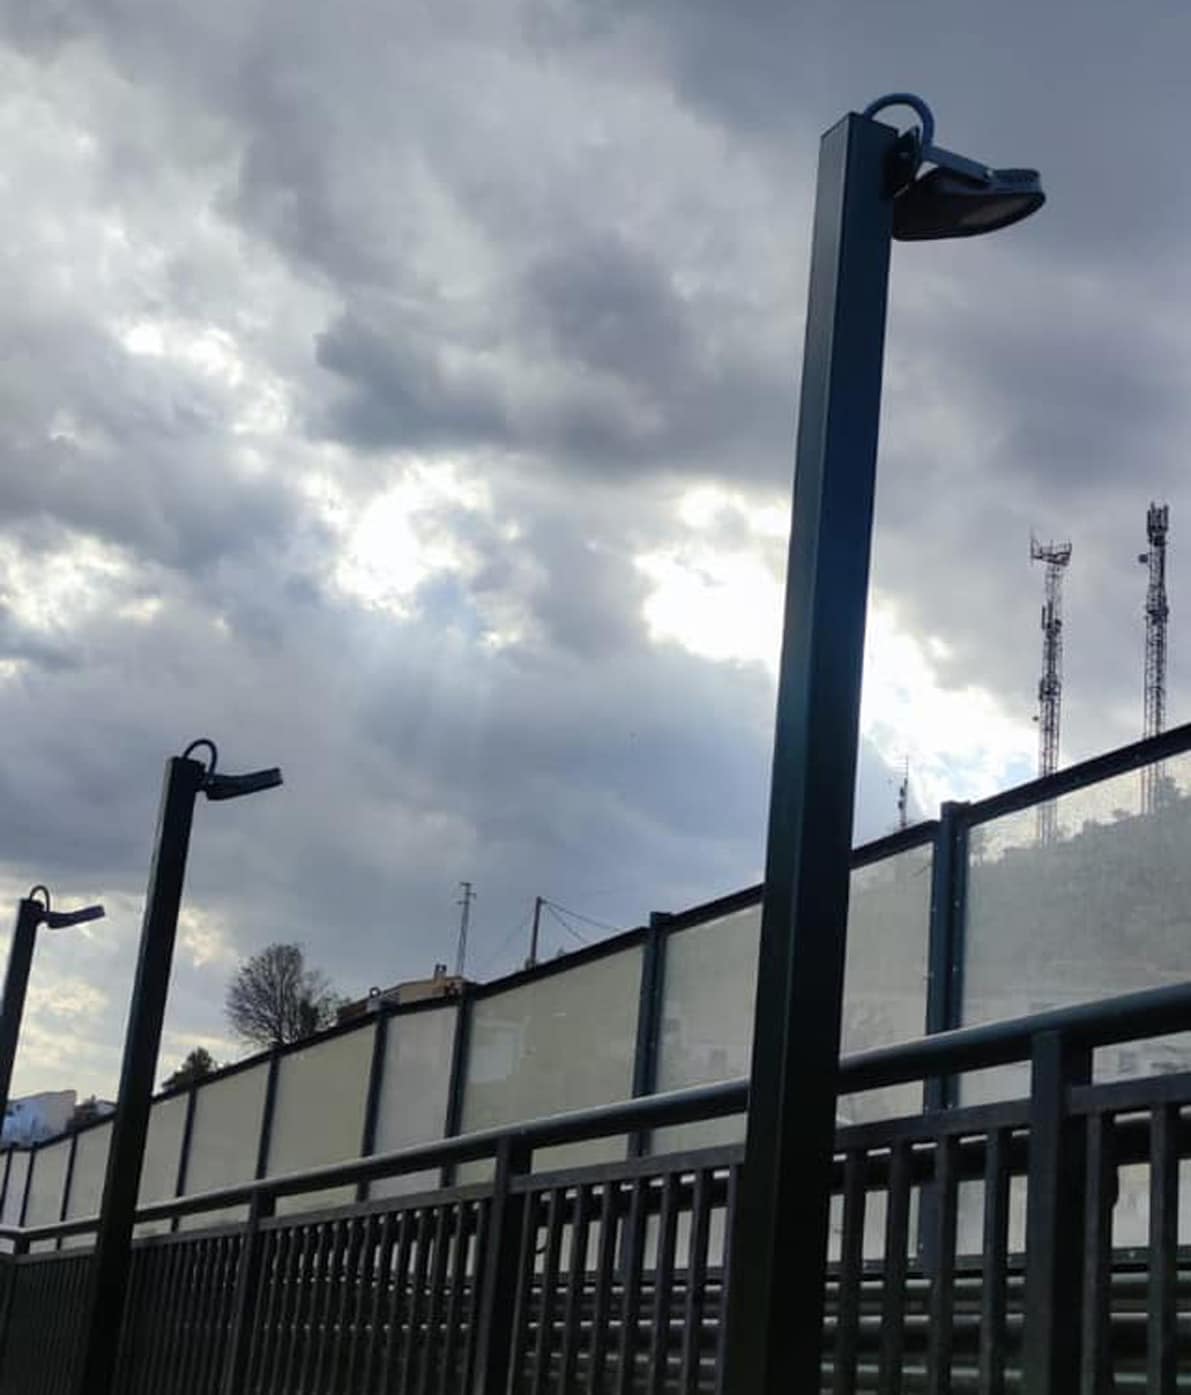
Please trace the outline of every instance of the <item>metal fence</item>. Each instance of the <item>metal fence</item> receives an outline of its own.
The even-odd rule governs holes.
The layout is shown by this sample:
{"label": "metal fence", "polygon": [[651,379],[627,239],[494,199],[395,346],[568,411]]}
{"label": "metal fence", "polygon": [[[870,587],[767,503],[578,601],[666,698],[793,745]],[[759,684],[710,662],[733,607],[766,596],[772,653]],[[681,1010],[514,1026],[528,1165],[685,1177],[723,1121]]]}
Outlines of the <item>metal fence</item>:
{"label": "metal fence", "polygon": [[[676,915],[656,915],[650,925],[468,992],[456,1001],[389,1007],[303,1043],[239,1063],[194,1086],[159,1096],[153,1106],[140,1199],[145,1204],[584,1106],[729,1078],[748,1070],[761,891],[756,887]],[[844,1013],[844,1051],[863,1050],[938,1031],[1191,978],[1191,725],[977,803],[945,805],[941,817],[861,848],[854,855]],[[9,1153],[0,1167],[0,1220],[11,1225],[82,1217],[97,1209],[111,1125],[103,1121],[66,1138]],[[600,1161],[742,1138],[740,1122],[588,1141],[555,1161]],[[1097,1059],[1102,1076],[1191,1069],[1191,1039],[1127,1045]],[[1025,1093],[1027,1076],[1021,1067],[957,1082],[928,1081],[928,1105],[979,1103]],[[844,1101],[840,1118],[856,1124],[911,1112],[923,1105],[920,1081]],[[423,1190],[444,1177],[432,1175],[382,1182],[381,1188]],[[1139,800],[1143,769],[1160,795],[1147,807]],[[1039,809],[1051,810],[1054,836],[1040,837]]]}
{"label": "metal fence", "polygon": [[[732,1278],[724,1263],[743,1154],[739,1144],[547,1170],[540,1162],[559,1146],[736,1115],[747,1105],[747,1085],[740,1080],[590,1109],[145,1207],[142,1223],[198,1219],[246,1205],[247,1220],[139,1239],[123,1326],[117,1390],[222,1395],[313,1392],[591,1392],[718,1392],[722,1317]],[[846,1094],[1028,1062],[1030,1097],[847,1126],[838,1131],[822,1391],[1035,1391],[1176,1390],[1191,1372],[1191,1256],[1180,1247],[1180,1162],[1191,1155],[1191,1073],[1092,1084],[1093,1051],[1191,1026],[1191,984],[956,1031],[845,1058],[839,1089]],[[93,1220],[3,1231],[17,1252],[0,1260],[0,1389],[13,1395],[70,1391],[90,1252],[37,1248],[86,1234]],[[495,1165],[488,1180],[317,1210],[281,1213],[294,1198],[483,1159]],[[1141,1249],[1113,1243],[1119,1177],[1141,1171],[1148,1200],[1148,1243]]]}

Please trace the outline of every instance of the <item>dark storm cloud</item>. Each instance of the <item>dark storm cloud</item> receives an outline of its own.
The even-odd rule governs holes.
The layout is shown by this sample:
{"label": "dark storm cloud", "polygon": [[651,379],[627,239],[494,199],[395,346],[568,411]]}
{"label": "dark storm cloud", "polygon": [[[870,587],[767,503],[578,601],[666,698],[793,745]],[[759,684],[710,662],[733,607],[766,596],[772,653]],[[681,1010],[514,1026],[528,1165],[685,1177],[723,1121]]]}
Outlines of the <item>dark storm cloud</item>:
{"label": "dark storm cloud", "polygon": [[[639,557],[671,541],[681,484],[714,479],[767,504],[787,489],[816,136],[839,112],[891,87],[920,87],[937,107],[942,142],[994,161],[1040,163],[1052,200],[1042,217],[985,246],[898,250],[895,265],[875,578],[914,633],[944,640],[943,677],[987,686],[1014,710],[1032,707],[1039,579],[1024,556],[1029,527],[1075,537],[1068,628],[1073,746],[1087,752],[1130,734],[1141,511],[1151,491],[1172,498],[1177,616],[1179,518],[1190,518],[1180,291],[1188,191],[1178,158],[1187,21],[1172,11],[1143,25],[1121,7],[967,13],[932,3],[914,17],[883,4],[507,4],[426,7],[0,4],[22,101],[0,213],[20,240],[1,269],[0,420],[2,538],[36,564],[81,537],[115,550],[129,576],[91,582],[99,603],[36,625],[14,602],[0,617],[0,656],[20,663],[1,683],[0,843],[13,884],[29,870],[122,907],[86,970],[123,1003],[162,758],[202,733],[219,738],[227,766],[280,762],[288,783],[276,796],[201,812],[190,899],[227,941],[178,969],[174,1030],[217,1033],[222,984],[235,953],[294,937],[351,990],[421,971],[451,954],[458,879],[477,882],[476,967],[495,971],[520,958],[515,932],[538,891],[620,924],[752,881],[760,860],[772,691],[757,667],[710,664],[646,637]],[[425,503],[411,528],[419,547],[446,554],[388,610],[343,592],[337,568],[349,540],[305,488],[329,481],[351,511],[427,468],[450,466],[487,501]],[[192,339],[214,326],[245,350],[235,382],[175,352],[130,354],[120,326],[173,318]],[[866,746],[861,771],[861,836],[886,832],[894,811],[886,770]],[[704,535],[721,548],[778,549],[725,509]],[[287,405],[260,427],[245,401],[272,384]]]}

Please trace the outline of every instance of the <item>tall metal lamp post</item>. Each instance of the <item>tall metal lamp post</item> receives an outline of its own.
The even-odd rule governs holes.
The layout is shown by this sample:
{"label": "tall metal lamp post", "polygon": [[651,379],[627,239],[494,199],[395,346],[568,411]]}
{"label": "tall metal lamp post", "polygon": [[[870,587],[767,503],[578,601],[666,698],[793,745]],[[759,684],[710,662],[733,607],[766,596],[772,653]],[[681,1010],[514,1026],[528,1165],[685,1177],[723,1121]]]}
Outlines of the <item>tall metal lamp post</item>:
{"label": "tall metal lamp post", "polygon": [[48,887],[38,884],[19,902],[16,921],[11,942],[0,1010],[0,1127],[6,1117],[11,1081],[38,928],[60,929],[101,918],[106,914],[102,905],[95,905],[68,912],[53,911]]}
{"label": "tall metal lamp post", "polygon": [[[766,859],[746,1152],[732,1243],[725,1386],[730,1395],[819,1390],[831,1168],[833,1151],[862,661],[870,553],[890,243],[970,236],[1005,227],[1033,213],[1044,201],[1036,170],[996,170],[934,146],[934,121],[927,105],[911,94],[890,94],[827,130],[820,147]],[[891,105],[912,107],[921,126],[904,134],[873,118]]]}
{"label": "tall metal lamp post", "polygon": [[[193,742],[181,756],[168,759],[145,911],[92,1267],[83,1348],[76,1387],[80,1395],[106,1395],[112,1388],[127,1287],[132,1233],[195,802],[201,791],[211,801],[229,800],[282,784],[281,771],[275,768],[239,775],[216,773],[217,752],[213,743],[206,739]],[[202,747],[209,753],[208,765],[191,756]]]}

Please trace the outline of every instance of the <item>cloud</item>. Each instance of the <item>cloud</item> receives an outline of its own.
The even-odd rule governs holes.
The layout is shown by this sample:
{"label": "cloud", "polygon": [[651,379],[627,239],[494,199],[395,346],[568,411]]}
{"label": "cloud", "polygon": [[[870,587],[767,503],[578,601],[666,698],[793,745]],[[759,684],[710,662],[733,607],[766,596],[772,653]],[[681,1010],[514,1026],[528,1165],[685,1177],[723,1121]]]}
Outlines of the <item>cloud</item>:
{"label": "cloud", "polygon": [[[921,808],[1029,773],[1040,583],[1025,554],[1030,527],[1075,541],[1068,593],[1068,756],[1102,750],[1138,729],[1143,508],[1152,494],[1172,501],[1172,613],[1180,616],[1187,340],[1178,302],[1188,199],[1177,142],[1186,19],[1084,6],[1077,25],[1015,5],[991,18],[930,4],[916,22],[879,5],[589,7],[556,0],[397,10],[367,6],[9,4],[0,5],[4,325],[0,326],[0,720],[0,876],[14,897],[33,880],[109,904],[109,919],[71,949],[47,942],[38,975],[90,983],[105,997],[59,1052],[39,998],[21,1080],[110,1091],[135,949],[162,759],[202,734],[218,739],[226,766],[283,765],[283,791],[198,813],[166,1053],[224,1041],[221,1000],[235,959],[274,939],[295,939],[348,992],[418,974],[453,953],[459,879],[476,882],[475,964],[493,973],[517,963],[525,914],[539,892],[619,925],[741,886],[759,876],[772,723],[776,616],[788,498],[817,133],[845,107],[907,82],[935,101],[943,142],[992,160],[1039,162],[1052,199],[1040,218],[988,242],[895,253],[858,817],[863,837],[888,831],[903,755]],[[1170,713],[1182,717],[1186,676],[1176,637]]]}

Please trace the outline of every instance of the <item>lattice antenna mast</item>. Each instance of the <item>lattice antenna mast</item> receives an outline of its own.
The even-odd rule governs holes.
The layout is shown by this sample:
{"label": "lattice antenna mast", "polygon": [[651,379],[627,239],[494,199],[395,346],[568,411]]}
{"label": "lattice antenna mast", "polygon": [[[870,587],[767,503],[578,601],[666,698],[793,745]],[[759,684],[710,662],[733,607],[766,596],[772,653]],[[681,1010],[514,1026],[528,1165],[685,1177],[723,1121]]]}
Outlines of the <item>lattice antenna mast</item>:
{"label": "lattice antenna mast", "polygon": [[[1139,562],[1148,566],[1148,582],[1145,610],[1144,737],[1159,735],[1165,728],[1166,706],[1167,633],[1169,610],[1166,587],[1166,548],[1169,523],[1169,506],[1150,502],[1146,519],[1149,550],[1139,556]],[[1154,811],[1162,775],[1161,765],[1152,763],[1142,769],[1142,809],[1148,813]]]}
{"label": "lattice antenna mast", "polygon": [[[1058,768],[1061,714],[1063,638],[1062,599],[1062,579],[1072,553],[1072,543],[1043,543],[1031,538],[1031,560],[1044,563],[1044,601],[1041,613],[1042,644],[1042,671],[1038,689],[1039,761],[1039,777],[1053,774]],[[1049,841],[1054,837],[1056,826],[1056,809],[1052,800],[1038,806],[1038,832],[1040,841]]]}

